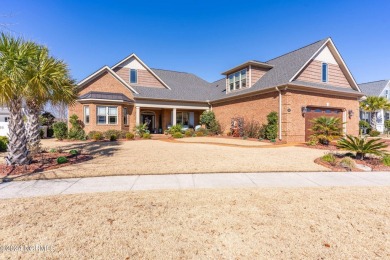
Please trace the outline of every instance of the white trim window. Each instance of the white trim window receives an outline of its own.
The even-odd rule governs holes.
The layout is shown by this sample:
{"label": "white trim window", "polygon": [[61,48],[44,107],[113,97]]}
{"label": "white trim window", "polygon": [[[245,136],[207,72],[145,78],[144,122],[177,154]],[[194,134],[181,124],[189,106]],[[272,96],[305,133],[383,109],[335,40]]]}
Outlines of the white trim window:
{"label": "white trim window", "polygon": [[86,125],[90,123],[90,110],[89,106],[84,106],[84,124],[86,124]]}
{"label": "white trim window", "polygon": [[389,99],[389,90],[386,89],[385,91],[385,95],[386,99]]}
{"label": "white trim window", "polygon": [[322,75],[322,82],[324,82],[324,83],[328,82],[328,64],[326,63],[322,63],[322,69],[321,67]]}
{"label": "white trim window", "polygon": [[103,125],[107,124],[116,125],[118,121],[118,107],[108,106],[97,106],[97,124],[99,125]]}
{"label": "white trim window", "polygon": [[123,109],[123,119],[124,125],[128,125],[128,109],[129,108],[125,107]]}
{"label": "white trim window", "polygon": [[176,124],[181,124],[183,126],[189,126],[190,113],[188,112],[177,112],[176,115]]}
{"label": "white trim window", "polygon": [[248,87],[247,86],[247,69],[243,69],[243,70],[237,72],[233,74],[228,75],[228,81],[229,91],[232,91],[244,88]]}
{"label": "white trim window", "polygon": [[129,78],[130,76],[129,82],[133,84],[137,84],[138,82],[138,73],[137,69],[130,69],[130,73]]}

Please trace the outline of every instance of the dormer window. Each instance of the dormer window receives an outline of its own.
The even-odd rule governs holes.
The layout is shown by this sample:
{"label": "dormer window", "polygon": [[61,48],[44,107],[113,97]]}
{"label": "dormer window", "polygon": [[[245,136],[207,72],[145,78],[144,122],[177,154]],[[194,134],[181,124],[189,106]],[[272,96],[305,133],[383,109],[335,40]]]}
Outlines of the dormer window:
{"label": "dormer window", "polygon": [[247,70],[245,69],[242,70],[228,76],[228,86],[230,91],[238,90],[239,89],[246,88],[247,84],[247,79],[246,74],[247,76]]}
{"label": "dormer window", "polygon": [[328,64],[326,63],[322,63],[322,82],[326,83],[327,81],[328,83]]}
{"label": "dormer window", "polygon": [[135,69],[130,69],[130,83],[132,83],[136,84],[137,82],[137,70]]}

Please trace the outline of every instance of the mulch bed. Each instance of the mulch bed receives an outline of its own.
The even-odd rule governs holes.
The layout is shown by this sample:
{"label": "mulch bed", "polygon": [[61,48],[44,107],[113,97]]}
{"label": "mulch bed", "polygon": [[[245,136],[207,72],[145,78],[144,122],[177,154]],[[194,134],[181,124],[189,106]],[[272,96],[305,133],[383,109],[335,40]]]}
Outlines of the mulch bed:
{"label": "mulch bed", "polygon": [[[51,153],[43,152],[34,156],[31,164],[24,166],[8,166],[4,164],[0,164],[0,177],[24,175],[46,171],[63,167],[87,161],[93,158],[91,155],[85,154],[81,154],[74,156],[68,153]],[[61,156],[68,158],[68,162],[61,164],[57,164],[57,158]]]}
{"label": "mulch bed", "polygon": [[317,144],[315,145],[309,145],[305,143],[303,144],[299,144],[296,146],[302,147],[315,149],[328,150],[333,151],[338,150],[338,149],[335,144],[336,143],[331,143],[328,145]]}
{"label": "mulch bed", "polygon": [[[356,164],[361,164],[369,167],[374,171],[390,171],[390,167],[388,166],[383,165],[381,159],[372,157],[368,157],[363,160],[359,160],[352,157],[349,158],[353,159]],[[335,165],[333,165],[328,162],[323,161],[321,158],[317,158],[314,162],[318,164],[328,168],[336,172],[346,172],[350,170],[348,170],[339,164],[342,159],[346,157],[344,154],[336,154],[335,153],[336,161]],[[356,168],[354,168],[350,171],[357,172],[363,172],[363,170]]]}

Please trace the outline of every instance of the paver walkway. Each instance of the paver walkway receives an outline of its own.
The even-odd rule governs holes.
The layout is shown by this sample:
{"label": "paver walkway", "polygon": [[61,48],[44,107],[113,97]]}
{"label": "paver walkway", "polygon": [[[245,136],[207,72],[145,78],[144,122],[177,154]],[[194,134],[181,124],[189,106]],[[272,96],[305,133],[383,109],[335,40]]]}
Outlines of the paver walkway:
{"label": "paver walkway", "polygon": [[241,188],[245,187],[249,188],[262,187],[299,187],[340,186],[390,186],[390,172],[356,172],[352,173],[338,172],[289,172],[285,173],[236,173],[202,174],[149,175],[117,176],[47,180],[23,181],[6,182],[0,184],[0,199],[42,196],[64,194],[72,194],[94,192],[127,191],[174,189],[217,188]]}

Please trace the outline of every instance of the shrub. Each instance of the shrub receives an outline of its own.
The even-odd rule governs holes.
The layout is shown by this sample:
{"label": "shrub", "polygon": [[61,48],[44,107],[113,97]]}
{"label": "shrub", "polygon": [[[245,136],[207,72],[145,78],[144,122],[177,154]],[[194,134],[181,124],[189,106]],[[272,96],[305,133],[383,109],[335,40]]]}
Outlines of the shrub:
{"label": "shrub", "polygon": [[103,133],[103,134],[105,138],[106,139],[111,140],[111,137],[114,136],[115,136],[115,139],[117,139],[121,138],[122,134],[120,130],[108,130]]}
{"label": "shrub", "polygon": [[275,143],[276,141],[276,139],[270,139],[270,143],[271,142]]}
{"label": "shrub", "polygon": [[57,158],[57,162],[58,164],[62,164],[68,162],[68,159],[66,157],[62,156]]}
{"label": "shrub", "polygon": [[310,138],[308,142],[307,141],[307,145],[311,146],[315,146],[318,142],[319,141],[315,138]]}
{"label": "shrub", "polygon": [[372,137],[376,137],[380,135],[380,132],[376,130],[371,130],[369,133],[370,136]]}
{"label": "shrub", "polygon": [[354,160],[353,159],[349,157],[347,157],[343,158],[340,162],[340,166],[341,166],[349,170],[349,171],[353,169],[356,165]]}
{"label": "shrub", "polygon": [[191,129],[190,129],[186,131],[185,134],[186,137],[191,137],[194,133],[195,132]]}
{"label": "shrub", "polygon": [[92,139],[95,141],[103,140],[104,138],[103,134],[100,132],[97,131],[93,134]]}
{"label": "shrub", "polygon": [[265,129],[265,135],[266,139],[270,140],[272,139],[276,139],[277,135],[277,129],[278,129],[277,125],[272,125],[268,124]]}
{"label": "shrub", "polygon": [[70,116],[69,121],[71,125],[71,127],[69,130],[68,134],[68,138],[75,140],[85,140],[85,132],[83,129],[83,124],[79,119],[77,115],[73,114],[74,115]]}
{"label": "shrub", "polygon": [[129,140],[133,140],[134,138],[134,134],[130,132],[127,132],[126,135],[126,139]]}
{"label": "shrub", "polygon": [[390,129],[390,120],[385,120],[384,123],[385,130],[387,134],[388,135],[389,135]]}
{"label": "shrub", "polygon": [[58,151],[54,148],[51,148],[49,151],[49,153],[56,153]]}
{"label": "shrub", "polygon": [[73,149],[72,150],[71,149],[69,153],[74,156],[79,154],[79,152],[77,150]]}
{"label": "shrub", "polygon": [[247,140],[248,138],[248,136],[243,136],[242,138],[243,140]]}
{"label": "shrub", "polygon": [[197,137],[201,137],[204,136],[204,133],[200,131],[197,131],[196,134]]}
{"label": "shrub", "polygon": [[39,135],[40,133],[40,138],[43,139],[44,137],[44,132],[41,128],[40,131]]}
{"label": "shrub", "polygon": [[328,145],[333,139],[338,138],[341,136],[341,131],[342,131],[340,118],[332,117],[321,116],[316,118],[311,121],[313,125],[311,129],[314,132],[311,136],[312,138],[316,138],[321,144]]}
{"label": "shrub", "polygon": [[147,124],[145,123],[146,124],[141,124],[134,127],[134,131],[137,136],[142,137],[144,137],[142,136],[146,133],[149,133],[149,130],[147,128]]}
{"label": "shrub", "polygon": [[359,123],[359,128],[363,129],[361,128],[367,128],[367,129],[371,128],[369,123],[368,122],[364,120],[360,120]]}
{"label": "shrub", "polygon": [[260,136],[260,131],[262,127],[259,122],[253,120],[244,125],[244,136],[246,136],[250,138],[259,138]]}
{"label": "shrub", "polygon": [[209,110],[208,112],[207,110],[203,112],[200,117],[200,123],[206,125],[206,129],[207,129],[213,134],[219,134],[223,131],[221,131],[221,127],[219,123],[216,119],[214,112]]}
{"label": "shrub", "polygon": [[382,158],[382,163],[386,166],[390,166],[390,155],[384,155]]}
{"label": "shrub", "polygon": [[54,137],[58,139],[58,140],[62,140],[66,138],[67,138],[67,130],[68,132],[67,126],[65,122],[57,122],[53,124]]}
{"label": "shrub", "polygon": [[117,136],[114,134],[112,134],[109,139],[111,141],[117,141]]}
{"label": "shrub", "polygon": [[6,151],[7,150],[7,146],[8,142],[9,142],[8,137],[4,136],[0,136],[0,152]]}
{"label": "shrub", "polygon": [[151,134],[149,133],[144,133],[142,136],[143,139],[151,139]]}
{"label": "shrub", "polygon": [[199,132],[203,134],[201,136],[206,136],[210,133],[209,132],[207,129],[203,128],[199,128],[196,132],[196,133],[199,137],[200,135],[198,135]]}
{"label": "shrub", "polygon": [[103,133],[99,131],[90,131],[87,136],[88,139],[94,139],[94,135],[97,133],[101,135],[102,137],[103,135]]}
{"label": "shrub", "polygon": [[169,133],[172,135],[178,132],[181,133],[182,131],[182,125],[180,124],[176,124],[178,125],[171,126],[170,130],[169,128]]}
{"label": "shrub", "polygon": [[181,132],[177,132],[172,135],[174,138],[183,138],[183,134]]}
{"label": "shrub", "polygon": [[263,124],[259,129],[259,137],[265,139],[271,140],[272,139],[276,139],[277,135],[278,125],[278,114],[275,112],[270,112],[267,116],[267,124]]}
{"label": "shrub", "polygon": [[334,155],[335,154],[329,153],[326,154],[321,157],[322,161],[327,162],[334,166],[335,164],[336,166],[336,159]]}
{"label": "shrub", "polygon": [[356,158],[359,159],[363,160],[364,159],[366,154],[371,154],[379,156],[385,155],[386,151],[382,149],[389,147],[388,146],[388,145],[380,139],[375,139],[367,140],[366,138],[362,137],[356,137],[351,135],[347,135],[347,136],[339,140],[338,145],[337,143],[337,148],[357,153],[356,154]]}

